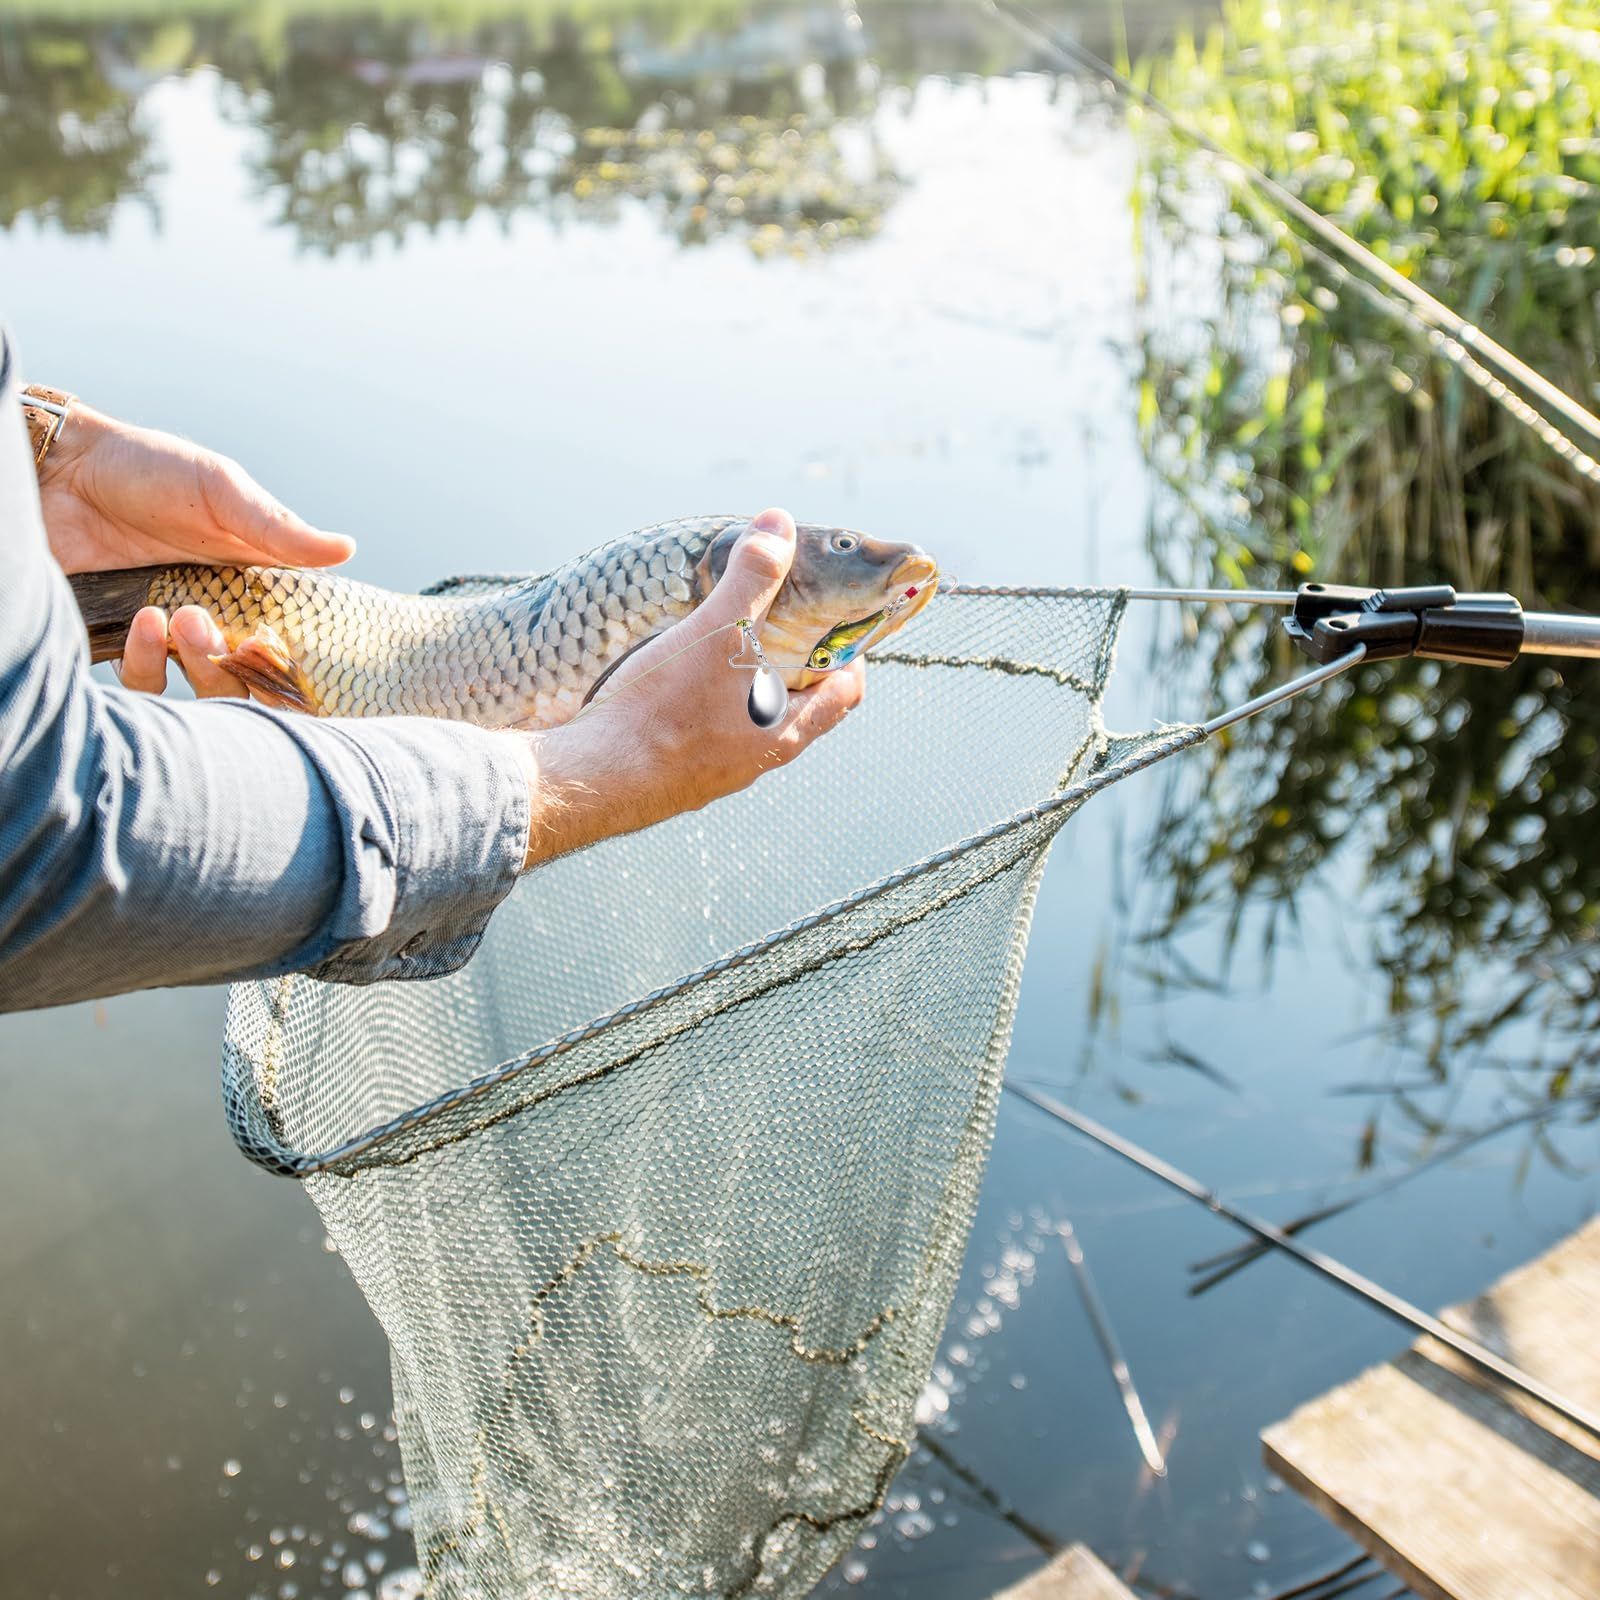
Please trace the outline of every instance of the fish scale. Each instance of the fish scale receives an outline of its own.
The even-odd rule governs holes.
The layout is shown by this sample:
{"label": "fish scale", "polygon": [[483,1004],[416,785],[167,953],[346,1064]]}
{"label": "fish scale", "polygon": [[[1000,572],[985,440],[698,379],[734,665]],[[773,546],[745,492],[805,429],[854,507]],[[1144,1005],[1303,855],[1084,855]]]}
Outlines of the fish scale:
{"label": "fish scale", "polygon": [[[117,656],[134,612],[144,605],[201,607],[217,621],[227,648],[215,658],[265,702],[329,716],[429,715],[493,726],[549,727],[571,718],[629,652],[689,614],[711,590],[745,517],[704,515],[662,523],[609,542],[545,576],[470,595],[399,595],[328,571],[285,568],[178,566],[73,577],[96,661]],[[937,567],[915,546],[886,544],[843,529],[805,525],[798,530],[794,570],[761,625],[760,636],[775,660],[801,667],[815,642],[842,620],[871,613],[918,585],[925,601],[936,582]]]}
{"label": "fish scale", "polygon": [[[548,726],[575,713],[588,690],[629,647],[685,616],[696,602],[688,575],[716,536],[741,518],[699,518],[650,529],[648,553],[631,536],[598,548],[551,579],[531,580],[496,593],[461,597],[398,596],[328,571],[180,566],[154,571],[144,602],[168,609],[198,604],[216,619],[231,654],[252,639],[280,646],[286,671],[297,678],[308,711],[343,716],[417,714],[471,721],[486,726]],[[606,601],[616,602],[615,627],[607,625]],[[271,689],[252,684],[269,700]]]}

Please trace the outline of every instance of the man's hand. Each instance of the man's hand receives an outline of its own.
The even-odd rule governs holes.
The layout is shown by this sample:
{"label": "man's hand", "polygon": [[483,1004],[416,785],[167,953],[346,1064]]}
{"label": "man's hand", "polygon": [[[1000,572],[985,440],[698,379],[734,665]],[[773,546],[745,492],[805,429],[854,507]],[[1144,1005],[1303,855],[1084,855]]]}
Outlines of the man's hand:
{"label": "man's hand", "polygon": [[[219,565],[329,566],[348,560],[355,546],[348,537],[316,530],[277,502],[236,463],[175,436],[122,423],[75,401],[61,434],[42,464],[39,489],[46,531],[55,560],[69,573],[188,561]],[[159,693],[165,685],[169,639],[197,695],[244,696],[243,685],[207,660],[224,646],[213,620],[197,607],[184,607],[169,618],[158,608],[145,608],[133,619],[121,667],[125,686]]]}
{"label": "man's hand", "polygon": [[790,761],[861,701],[865,683],[860,661],[791,696],[787,713],[774,728],[760,729],[747,714],[751,674],[728,666],[739,649],[738,618],[762,619],[792,565],[796,535],[793,520],[785,510],[767,510],[756,518],[730,554],[726,571],[714,591],[692,614],[627,660],[587,709],[563,727],[521,737],[529,760],[533,813],[527,867],[609,836],[630,832],[746,787],[764,771]]}

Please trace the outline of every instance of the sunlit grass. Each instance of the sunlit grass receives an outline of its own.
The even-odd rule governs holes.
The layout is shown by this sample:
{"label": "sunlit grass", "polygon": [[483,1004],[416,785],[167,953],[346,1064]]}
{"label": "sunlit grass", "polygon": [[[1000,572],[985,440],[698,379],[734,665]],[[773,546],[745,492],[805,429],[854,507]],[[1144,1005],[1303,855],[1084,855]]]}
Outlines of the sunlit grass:
{"label": "sunlit grass", "polygon": [[[1600,404],[1600,264],[1600,0],[1527,0],[1483,10],[1459,0],[1396,0],[1381,7],[1226,0],[1222,23],[1141,68],[1155,93],[1227,148],[1269,172],[1387,262],[1473,321],[1585,405]],[[1165,220],[1193,212],[1208,185],[1226,184],[1222,212],[1236,229],[1222,258],[1229,300],[1217,339],[1198,361],[1160,362],[1147,374],[1145,410],[1187,411],[1189,436],[1237,456],[1236,486],[1251,500],[1250,530],[1220,556],[1225,577],[1253,561],[1390,582],[1439,575],[1473,587],[1505,583],[1526,593],[1567,594],[1574,569],[1600,568],[1600,493],[1559,462],[1530,432],[1363,295],[1339,283],[1243,184],[1147,119],[1145,196]],[[1261,312],[1277,318],[1277,338],[1263,338]]]}

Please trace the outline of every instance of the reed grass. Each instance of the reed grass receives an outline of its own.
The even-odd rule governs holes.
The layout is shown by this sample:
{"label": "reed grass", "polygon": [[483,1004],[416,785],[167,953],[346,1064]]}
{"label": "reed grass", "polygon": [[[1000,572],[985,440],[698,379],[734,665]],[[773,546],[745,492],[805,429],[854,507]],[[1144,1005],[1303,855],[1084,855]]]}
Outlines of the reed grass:
{"label": "reed grass", "polygon": [[[1297,0],[1225,0],[1222,20],[1201,39],[1185,33],[1165,57],[1141,63],[1141,78],[1188,120],[1279,180],[1361,242],[1592,408],[1600,397],[1600,0],[1519,0],[1487,10],[1460,0],[1392,0],[1382,7]],[[1215,205],[1225,240],[1221,264],[1233,327],[1197,359],[1147,372],[1144,413],[1185,411],[1193,456],[1233,453],[1248,462],[1253,527],[1217,563],[1223,579],[1254,563],[1387,582],[1433,578],[1562,598],[1576,575],[1600,570],[1600,486],[1582,479],[1449,363],[1440,361],[1365,295],[1341,283],[1248,190],[1147,122],[1144,195],[1168,224]]]}
{"label": "reed grass", "polygon": [[[1380,1075],[1405,1090],[1379,1091],[1354,1153],[1358,1171],[1401,1129],[1424,1150],[1454,1133],[1453,1102],[1469,1073],[1494,1072],[1508,1117],[1545,1104],[1584,1121],[1600,1083],[1600,861],[1591,847],[1600,775],[1600,664],[1525,661],[1503,673],[1422,663],[1370,667],[1242,728],[1171,793],[1151,842],[1151,880],[1161,885],[1147,948],[1201,921],[1221,921],[1228,960],[1245,929],[1260,937],[1254,971],[1295,931],[1306,900],[1358,922],[1389,1004]],[[1139,195],[1146,292],[1139,419],[1149,459],[1172,493],[1157,498],[1151,549],[1173,579],[1273,587],[1310,576],[1372,585],[1447,580],[1465,588],[1509,588],[1524,600],[1600,611],[1600,494],[1369,294],[1341,280],[1224,168],[1146,118]],[[1396,0],[1382,8],[1225,0],[1221,25],[1137,69],[1154,93],[1591,407],[1600,402],[1600,0],[1522,0],[1480,11],[1460,0]],[[1230,704],[1296,664],[1267,621],[1214,612],[1200,623],[1187,658],[1205,663],[1207,703]],[[1528,1146],[1555,1159],[1539,1119]]]}

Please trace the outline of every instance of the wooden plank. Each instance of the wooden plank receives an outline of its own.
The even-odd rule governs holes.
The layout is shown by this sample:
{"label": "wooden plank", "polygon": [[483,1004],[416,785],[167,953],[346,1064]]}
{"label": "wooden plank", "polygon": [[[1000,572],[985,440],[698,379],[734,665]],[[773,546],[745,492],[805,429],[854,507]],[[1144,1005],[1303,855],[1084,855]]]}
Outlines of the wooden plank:
{"label": "wooden plank", "polygon": [[1084,1544],[1073,1544],[1056,1556],[1043,1568],[1018,1584],[996,1593],[991,1600],[1135,1600],[1134,1596]]}
{"label": "wooden plank", "polygon": [[[1267,1464],[1426,1600],[1593,1600],[1600,1595],[1600,1442],[1531,1401],[1505,1393],[1436,1342],[1424,1338],[1394,1362],[1370,1370],[1300,1409],[1262,1435]],[[1575,1405],[1600,1408],[1600,1222],[1598,1217],[1545,1255],[1508,1275],[1477,1301],[1443,1312],[1443,1320],[1540,1378]]]}

